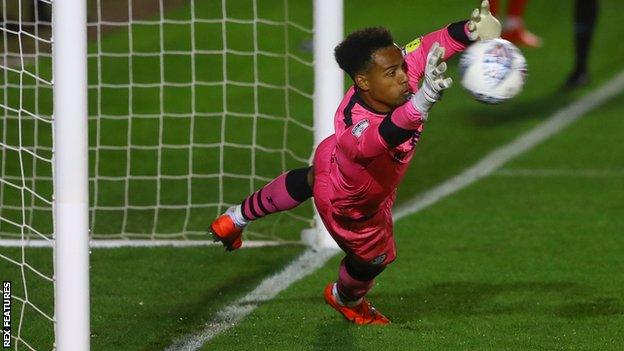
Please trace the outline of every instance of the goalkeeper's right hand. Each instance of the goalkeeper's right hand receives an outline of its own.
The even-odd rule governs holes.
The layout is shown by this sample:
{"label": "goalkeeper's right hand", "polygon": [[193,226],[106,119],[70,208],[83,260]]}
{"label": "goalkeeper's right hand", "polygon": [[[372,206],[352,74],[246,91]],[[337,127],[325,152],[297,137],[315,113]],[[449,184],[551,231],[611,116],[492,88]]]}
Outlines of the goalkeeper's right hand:
{"label": "goalkeeper's right hand", "polygon": [[452,85],[452,79],[444,75],[447,67],[446,63],[441,61],[444,55],[445,49],[435,42],[430,49],[428,53],[423,82],[421,87],[414,95],[411,100],[413,105],[421,114],[423,120],[426,120],[428,111],[434,103],[440,100],[443,91]]}
{"label": "goalkeeper's right hand", "polygon": [[469,38],[474,41],[479,40],[485,40],[497,38],[501,37],[501,23],[491,14],[489,2],[488,0],[483,0],[480,8],[474,9],[468,22],[467,26]]}

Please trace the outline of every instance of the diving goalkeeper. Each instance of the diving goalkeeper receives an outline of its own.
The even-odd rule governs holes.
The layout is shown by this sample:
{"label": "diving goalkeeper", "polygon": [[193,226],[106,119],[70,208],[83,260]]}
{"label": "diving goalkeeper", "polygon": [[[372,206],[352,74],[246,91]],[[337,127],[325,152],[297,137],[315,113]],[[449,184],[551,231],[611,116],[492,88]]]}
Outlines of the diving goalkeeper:
{"label": "diving goalkeeper", "polygon": [[473,41],[500,37],[500,23],[490,14],[488,0],[473,12],[470,20],[458,22],[419,38],[402,48],[396,46],[388,30],[380,27],[363,29],[352,33],[335,48],[335,57],[339,65],[351,78],[354,84],[347,92],[334,115],[335,133],[321,142],[316,149],[312,166],[286,172],[248,197],[239,205],[229,209],[211,224],[210,230],[216,240],[222,241],[228,251],[240,248],[242,229],[251,221],[276,212],[291,209],[312,196],[321,218],[330,234],[346,254],[340,265],[337,281],[327,285],[324,292],[325,301],[352,322],[358,324],[387,324],[390,320],[373,308],[364,297],[372,287],[374,280],[396,257],[391,210],[398,186],[412,158],[432,105],[440,100],[442,91],[452,86],[452,78],[445,77],[446,65],[443,61],[466,48]]}

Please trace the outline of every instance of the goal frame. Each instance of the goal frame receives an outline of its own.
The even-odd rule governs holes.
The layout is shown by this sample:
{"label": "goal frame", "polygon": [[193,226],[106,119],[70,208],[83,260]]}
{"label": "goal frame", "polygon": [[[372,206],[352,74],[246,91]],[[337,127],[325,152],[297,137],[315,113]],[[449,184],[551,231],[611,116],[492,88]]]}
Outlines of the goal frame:
{"label": "goal frame", "polygon": [[[315,0],[313,13],[314,41],[314,99],[313,103],[314,111],[314,150],[322,140],[334,133],[333,118],[336,109],[344,94],[344,74],[336,62],[333,55],[335,46],[343,39],[344,17],[344,9],[343,0]],[[331,248],[338,248],[337,244],[329,234],[315,209],[315,227],[302,233],[302,242],[314,247]]]}
{"label": "goal frame", "polygon": [[56,349],[61,351],[72,350],[90,350],[89,265],[89,241],[88,138],[87,63],[87,0],[56,0],[52,2],[53,8],[52,24],[53,90],[53,175],[54,189],[53,202],[54,222],[55,340]]}
{"label": "goal frame", "polygon": [[[87,41],[87,0],[56,0],[52,2],[53,112],[53,177],[54,187],[53,216],[54,220],[55,342],[57,350],[90,350],[89,239],[88,118]],[[343,95],[344,76],[333,58],[333,50],[343,37],[343,0],[314,0],[314,102],[314,146],[318,145],[322,140],[333,133],[333,117],[336,107]],[[337,247],[316,213],[315,218],[316,226],[302,236],[304,242],[315,247]]]}

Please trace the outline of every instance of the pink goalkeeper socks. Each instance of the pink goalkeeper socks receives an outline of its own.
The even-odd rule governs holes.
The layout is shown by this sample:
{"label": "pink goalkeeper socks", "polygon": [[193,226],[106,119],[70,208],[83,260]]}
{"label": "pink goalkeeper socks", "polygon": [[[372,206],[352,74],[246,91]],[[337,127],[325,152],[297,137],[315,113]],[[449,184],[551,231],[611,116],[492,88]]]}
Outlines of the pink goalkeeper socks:
{"label": "pink goalkeeper socks", "polygon": [[268,184],[251,195],[244,200],[241,205],[242,213],[243,217],[248,221],[257,219],[276,212],[292,209],[302,202],[293,199],[289,193],[286,186],[286,178],[289,172],[286,172],[276,178]]}
{"label": "pink goalkeeper socks", "polygon": [[340,266],[338,281],[336,286],[342,301],[347,305],[351,302],[357,302],[369,292],[373,286],[375,280],[365,281],[361,281],[351,277],[348,272],[343,259]]}

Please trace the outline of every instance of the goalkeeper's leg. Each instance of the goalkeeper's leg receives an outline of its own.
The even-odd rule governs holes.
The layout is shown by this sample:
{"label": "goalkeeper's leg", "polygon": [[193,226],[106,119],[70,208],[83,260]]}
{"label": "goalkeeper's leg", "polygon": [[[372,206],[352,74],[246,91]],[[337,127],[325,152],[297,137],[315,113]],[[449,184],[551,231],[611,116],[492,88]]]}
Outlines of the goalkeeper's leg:
{"label": "goalkeeper's leg", "polygon": [[540,47],[542,44],[540,38],[526,29],[523,18],[526,6],[528,0],[510,0],[508,8],[507,15],[503,28],[502,38],[510,41],[519,45],[531,47]]}
{"label": "goalkeeper's leg", "polygon": [[243,229],[249,222],[273,213],[288,210],[294,208],[312,196],[313,172],[313,167],[304,167],[306,168],[295,169],[282,174],[265,186],[244,199],[241,204],[230,208],[210,225],[210,231],[216,241],[221,241],[229,252],[242,246],[241,236]]}
{"label": "goalkeeper's leg", "polygon": [[348,320],[356,324],[386,324],[390,323],[389,319],[374,308],[364,297],[370,290],[374,283],[374,278],[384,270],[385,265],[381,264],[373,264],[361,261],[352,255],[347,254],[341,263],[337,282],[328,284],[324,292],[325,301],[333,308],[339,312]]}

